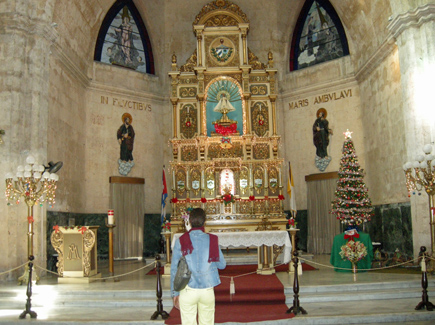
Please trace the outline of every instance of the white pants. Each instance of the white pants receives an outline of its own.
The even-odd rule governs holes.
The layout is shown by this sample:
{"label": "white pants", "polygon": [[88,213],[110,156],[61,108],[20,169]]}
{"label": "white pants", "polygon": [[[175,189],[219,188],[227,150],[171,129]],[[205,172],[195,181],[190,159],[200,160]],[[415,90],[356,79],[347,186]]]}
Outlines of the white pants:
{"label": "white pants", "polygon": [[186,288],[180,291],[180,295],[179,299],[181,319],[183,325],[196,325],[197,323],[196,319],[198,314],[199,325],[210,325],[214,324],[215,306],[215,297],[213,288],[199,289],[190,288],[188,285]]}

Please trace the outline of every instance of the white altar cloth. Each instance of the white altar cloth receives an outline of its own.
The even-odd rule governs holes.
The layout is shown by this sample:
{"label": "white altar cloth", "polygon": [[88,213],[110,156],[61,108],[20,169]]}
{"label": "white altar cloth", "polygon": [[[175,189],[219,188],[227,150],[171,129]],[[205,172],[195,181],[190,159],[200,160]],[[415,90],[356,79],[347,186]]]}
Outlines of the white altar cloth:
{"label": "white altar cloth", "polygon": [[[231,232],[223,232],[211,233],[218,236],[220,246],[225,248],[230,247],[236,248],[241,247],[247,247],[254,246],[259,247],[263,245],[270,246],[276,245],[280,246],[284,246],[284,252],[283,263],[288,263],[291,258],[291,252],[292,248],[288,232],[286,231],[253,231]],[[175,233],[173,238],[171,247],[174,247],[176,240],[183,234],[179,233]]]}

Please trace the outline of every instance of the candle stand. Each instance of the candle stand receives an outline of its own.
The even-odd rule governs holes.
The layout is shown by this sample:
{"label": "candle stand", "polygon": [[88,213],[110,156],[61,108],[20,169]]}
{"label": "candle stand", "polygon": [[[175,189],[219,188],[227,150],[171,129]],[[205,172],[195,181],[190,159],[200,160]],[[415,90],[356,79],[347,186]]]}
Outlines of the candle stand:
{"label": "candle stand", "polygon": [[24,319],[28,313],[31,318],[36,318],[37,314],[31,310],[32,282],[34,275],[39,281],[39,279],[32,271],[34,256],[33,252],[34,226],[34,220],[33,207],[37,204],[42,205],[45,200],[51,207],[55,202],[55,194],[59,177],[54,173],[48,173],[43,165],[36,164],[34,156],[28,156],[26,160],[27,166],[17,166],[17,174],[8,173],[6,176],[6,189],[5,194],[9,205],[13,202],[19,205],[21,197],[23,197],[28,209],[27,216],[27,253],[28,263],[23,274],[18,280],[20,284],[27,282],[27,297],[26,310],[19,316]]}
{"label": "candle stand", "polygon": [[172,234],[172,232],[165,232],[165,231],[160,234],[164,235],[166,244],[166,263],[164,267],[163,277],[170,277],[171,262],[170,255],[170,242]]}
{"label": "candle stand", "polygon": [[429,263],[428,271],[433,273],[435,270],[435,264],[433,260],[435,257],[435,155],[431,154],[432,150],[432,146],[428,144],[423,147],[424,156],[419,154],[414,162],[407,162],[403,167],[405,172],[406,184],[409,194],[415,193],[415,190],[420,191],[424,191],[428,194],[429,202],[429,223],[431,239],[431,250],[430,255],[432,259]]}

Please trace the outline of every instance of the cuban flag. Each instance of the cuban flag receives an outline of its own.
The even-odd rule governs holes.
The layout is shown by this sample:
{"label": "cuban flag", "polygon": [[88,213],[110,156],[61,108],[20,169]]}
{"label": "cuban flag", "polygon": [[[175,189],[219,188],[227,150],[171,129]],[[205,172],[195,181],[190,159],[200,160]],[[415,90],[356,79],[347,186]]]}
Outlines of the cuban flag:
{"label": "cuban flag", "polygon": [[165,220],[166,214],[166,199],[168,195],[167,190],[165,174],[164,165],[163,167],[162,180],[163,184],[163,188],[161,200],[161,208],[162,206],[161,215],[161,224],[163,224]]}

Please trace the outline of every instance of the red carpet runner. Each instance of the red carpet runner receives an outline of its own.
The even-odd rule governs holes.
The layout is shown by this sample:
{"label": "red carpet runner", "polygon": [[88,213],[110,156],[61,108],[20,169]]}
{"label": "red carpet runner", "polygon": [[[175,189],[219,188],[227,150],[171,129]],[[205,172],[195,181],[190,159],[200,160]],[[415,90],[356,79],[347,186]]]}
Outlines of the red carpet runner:
{"label": "red carpet runner", "polygon": [[[288,308],[285,302],[284,287],[276,275],[259,275],[255,274],[239,277],[234,279],[235,285],[235,295],[229,295],[230,280],[227,276],[244,274],[251,271],[244,271],[249,267],[256,269],[257,265],[245,265],[235,266],[233,265],[220,272],[222,284],[215,288],[216,304],[215,323],[235,322],[248,323],[269,320],[287,319],[295,316],[292,314],[286,314]],[[181,324],[180,313],[174,307],[170,313],[170,318],[165,321],[165,324]]]}

